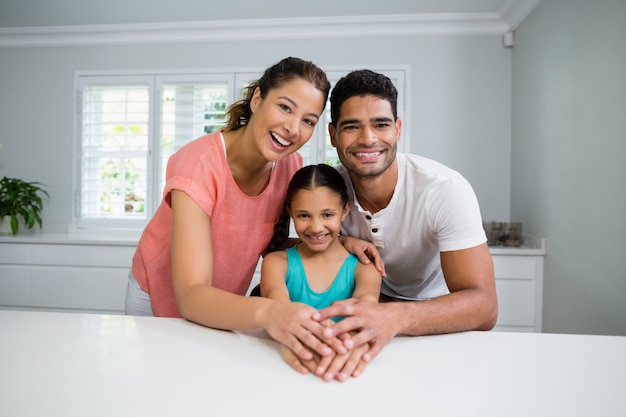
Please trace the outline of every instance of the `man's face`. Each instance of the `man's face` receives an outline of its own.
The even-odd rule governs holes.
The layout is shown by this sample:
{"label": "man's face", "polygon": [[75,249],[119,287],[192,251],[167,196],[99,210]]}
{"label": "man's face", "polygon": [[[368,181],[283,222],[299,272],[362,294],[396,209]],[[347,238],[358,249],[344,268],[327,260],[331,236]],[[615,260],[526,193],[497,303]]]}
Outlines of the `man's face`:
{"label": "man's face", "polygon": [[394,162],[400,137],[401,121],[398,117],[395,122],[389,101],[370,95],[363,97],[357,96],[349,98],[342,104],[336,126],[329,124],[329,131],[332,145],[337,149],[338,156],[342,164],[354,175],[365,177],[379,176]]}

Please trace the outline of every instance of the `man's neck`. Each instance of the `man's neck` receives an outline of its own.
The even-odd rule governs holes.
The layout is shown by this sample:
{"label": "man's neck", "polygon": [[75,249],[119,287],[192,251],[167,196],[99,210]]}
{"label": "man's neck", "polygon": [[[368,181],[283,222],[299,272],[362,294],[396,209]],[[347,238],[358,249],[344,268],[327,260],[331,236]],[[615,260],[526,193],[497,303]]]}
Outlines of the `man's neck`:
{"label": "man's neck", "polygon": [[381,174],[377,176],[363,177],[350,173],[350,177],[353,185],[356,197],[361,207],[365,210],[373,214],[387,207],[394,193],[398,178],[398,164],[396,159],[394,163]]}

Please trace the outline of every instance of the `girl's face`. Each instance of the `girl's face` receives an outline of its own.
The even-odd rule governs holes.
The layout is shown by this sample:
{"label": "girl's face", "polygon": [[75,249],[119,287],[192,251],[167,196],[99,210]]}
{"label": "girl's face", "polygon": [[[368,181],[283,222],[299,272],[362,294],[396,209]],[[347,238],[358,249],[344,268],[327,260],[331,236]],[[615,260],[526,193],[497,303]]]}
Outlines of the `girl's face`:
{"label": "girl's face", "polygon": [[324,252],[338,237],[342,222],[349,211],[349,205],[344,206],[338,193],[326,187],[319,187],[312,190],[301,189],[295,194],[291,203],[290,214],[294,222],[294,228],[302,242],[313,252]]}
{"label": "girl's face", "polygon": [[277,161],[298,150],[310,139],[323,111],[324,105],[324,94],[308,81],[298,78],[288,82],[282,86],[268,91],[266,97],[262,99],[258,87],[253,96],[250,104],[253,115],[249,123],[252,127],[256,145],[260,153],[269,161]]}

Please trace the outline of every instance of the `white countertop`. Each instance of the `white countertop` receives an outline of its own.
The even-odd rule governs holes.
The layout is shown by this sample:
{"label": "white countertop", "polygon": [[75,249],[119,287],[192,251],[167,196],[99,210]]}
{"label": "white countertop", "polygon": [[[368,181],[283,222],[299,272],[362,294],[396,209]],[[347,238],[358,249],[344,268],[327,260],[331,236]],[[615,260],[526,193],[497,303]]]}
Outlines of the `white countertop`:
{"label": "white countertop", "polygon": [[[40,232],[30,233],[20,233],[17,235],[0,235],[0,243],[44,244],[91,245],[136,246],[140,236],[140,232],[134,231],[129,232],[109,233],[97,233],[97,234],[85,232],[67,233],[44,233]],[[489,248],[492,255],[545,255],[546,251],[545,244],[545,239],[524,236],[524,244],[520,247],[490,246]]]}
{"label": "white countertop", "polygon": [[140,232],[100,233],[89,233],[85,232],[71,233],[47,233],[37,232],[35,233],[19,233],[16,235],[0,235],[0,243],[44,244],[89,245],[136,246],[140,236]]}
{"label": "white countertop", "polygon": [[531,236],[523,236],[522,245],[518,247],[496,246],[488,246],[492,255],[545,255],[546,251],[546,244],[545,239]]}
{"label": "white countertop", "polygon": [[11,311],[0,311],[0,415],[12,417],[50,415],[67,417],[80,416],[415,416],[624,416],[626,401],[623,391],[626,384],[626,337],[563,335],[527,333],[473,332],[427,337],[396,337],[358,379],[327,383],[314,376],[298,374],[286,365],[278,355],[276,344],[262,331],[234,333],[209,329],[180,319]]}

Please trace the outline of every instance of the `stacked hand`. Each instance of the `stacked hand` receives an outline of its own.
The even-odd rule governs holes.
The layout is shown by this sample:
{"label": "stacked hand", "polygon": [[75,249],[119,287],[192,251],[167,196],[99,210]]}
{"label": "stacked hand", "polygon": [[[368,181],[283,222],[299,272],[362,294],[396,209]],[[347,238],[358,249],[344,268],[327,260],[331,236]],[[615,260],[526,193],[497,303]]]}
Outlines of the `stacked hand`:
{"label": "stacked hand", "polygon": [[[374,359],[386,344],[390,342],[394,335],[393,331],[386,323],[385,306],[372,302],[350,299],[334,303],[329,307],[318,312],[314,312],[311,319],[321,326],[321,332],[314,332],[317,342],[307,338],[306,344],[315,350],[303,356],[301,350],[297,351],[286,345],[281,345],[281,356],[292,368],[301,373],[311,372],[327,381],[333,380],[344,381],[351,376],[356,377],[362,374],[368,363]],[[332,347],[332,352],[323,354],[314,348],[321,343]],[[329,324],[329,318],[343,315],[344,319],[336,323]],[[338,350],[336,343],[338,339],[342,345]]]}

